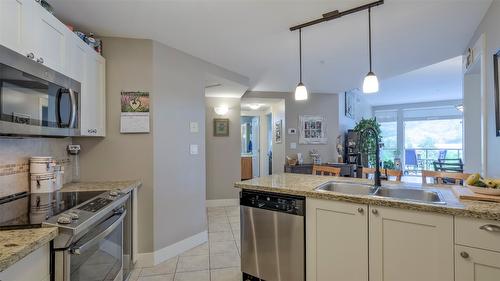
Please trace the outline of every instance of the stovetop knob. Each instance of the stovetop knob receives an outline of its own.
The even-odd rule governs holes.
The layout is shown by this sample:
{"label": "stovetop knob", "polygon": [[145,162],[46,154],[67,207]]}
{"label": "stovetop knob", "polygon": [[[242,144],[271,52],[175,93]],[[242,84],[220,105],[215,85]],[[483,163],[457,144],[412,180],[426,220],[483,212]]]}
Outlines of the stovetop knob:
{"label": "stovetop knob", "polygon": [[110,191],[109,194],[110,196],[114,197],[118,196],[119,193],[116,191]]}
{"label": "stovetop knob", "polygon": [[78,220],[79,218],[79,214],[75,212],[69,212],[68,214],[71,219],[74,220]]}

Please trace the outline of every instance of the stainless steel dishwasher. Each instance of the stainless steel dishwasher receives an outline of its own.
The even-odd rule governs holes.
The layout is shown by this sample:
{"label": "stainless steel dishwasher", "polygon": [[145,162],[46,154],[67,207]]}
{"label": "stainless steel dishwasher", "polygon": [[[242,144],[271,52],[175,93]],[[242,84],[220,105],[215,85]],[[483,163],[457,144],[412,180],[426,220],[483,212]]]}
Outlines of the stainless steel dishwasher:
{"label": "stainless steel dishwasher", "polygon": [[240,195],[241,215],[241,267],[244,281],[264,280],[269,281],[305,281],[305,198],[271,193],[255,192],[243,190]]}

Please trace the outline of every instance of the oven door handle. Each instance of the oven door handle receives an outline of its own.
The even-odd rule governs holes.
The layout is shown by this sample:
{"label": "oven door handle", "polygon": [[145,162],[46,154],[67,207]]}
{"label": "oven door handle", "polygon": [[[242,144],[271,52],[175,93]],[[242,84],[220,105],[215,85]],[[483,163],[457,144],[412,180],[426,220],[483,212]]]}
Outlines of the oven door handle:
{"label": "oven door handle", "polygon": [[94,245],[103,239],[111,233],[121,224],[124,219],[126,215],[126,210],[123,210],[123,212],[121,212],[112,216],[112,217],[119,216],[110,226],[84,243],[80,245],[79,241],[73,246],[69,249],[72,254],[79,255],[87,249]]}

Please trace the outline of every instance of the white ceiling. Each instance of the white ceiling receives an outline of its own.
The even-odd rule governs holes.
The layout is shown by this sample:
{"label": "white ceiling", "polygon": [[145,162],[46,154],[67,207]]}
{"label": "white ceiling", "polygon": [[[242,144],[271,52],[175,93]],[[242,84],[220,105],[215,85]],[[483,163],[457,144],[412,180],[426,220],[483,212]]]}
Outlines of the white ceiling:
{"label": "white ceiling", "polygon": [[[293,91],[298,81],[298,33],[288,31],[290,26],[321,17],[323,13],[337,9],[342,11],[373,0],[325,0],[321,1],[301,0],[288,1],[284,0],[184,0],[180,1],[148,0],[49,0],[59,18],[86,31],[92,31],[101,36],[114,36],[153,39],[243,75],[250,77],[250,89],[257,91]],[[386,0],[385,4],[373,9],[373,36],[374,70],[382,80],[403,73],[454,57],[463,52],[492,0]],[[368,70],[367,41],[367,12],[362,12],[303,30],[304,81],[310,92],[333,93],[361,86],[362,80]]]}
{"label": "white ceiling", "polygon": [[425,102],[462,99],[462,57],[460,56],[432,65],[407,73],[381,81],[380,86],[381,91],[374,95],[364,95],[366,101],[373,106],[401,104]]}

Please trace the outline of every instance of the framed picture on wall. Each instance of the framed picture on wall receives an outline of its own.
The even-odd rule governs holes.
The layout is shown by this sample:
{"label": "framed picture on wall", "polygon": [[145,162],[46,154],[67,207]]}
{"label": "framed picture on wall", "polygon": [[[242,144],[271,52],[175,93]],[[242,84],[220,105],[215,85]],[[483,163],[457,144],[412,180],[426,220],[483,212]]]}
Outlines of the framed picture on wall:
{"label": "framed picture on wall", "polygon": [[215,118],[214,121],[214,136],[219,137],[225,137],[229,136],[229,119],[219,119]]}
{"label": "framed picture on wall", "polygon": [[355,93],[352,91],[346,91],[345,94],[345,116],[351,119],[355,119]]}
{"label": "framed picture on wall", "polygon": [[282,120],[277,120],[275,123],[275,143],[281,143],[282,141]]}
{"label": "framed picture on wall", "polygon": [[303,116],[299,116],[299,122],[300,126],[299,135],[299,144],[327,144],[326,129],[326,118],[319,116],[315,116],[305,115]]}

